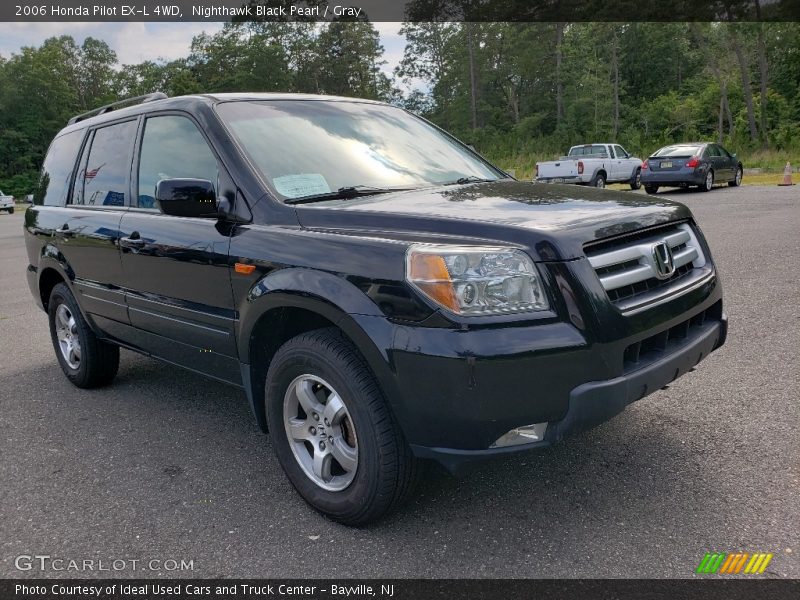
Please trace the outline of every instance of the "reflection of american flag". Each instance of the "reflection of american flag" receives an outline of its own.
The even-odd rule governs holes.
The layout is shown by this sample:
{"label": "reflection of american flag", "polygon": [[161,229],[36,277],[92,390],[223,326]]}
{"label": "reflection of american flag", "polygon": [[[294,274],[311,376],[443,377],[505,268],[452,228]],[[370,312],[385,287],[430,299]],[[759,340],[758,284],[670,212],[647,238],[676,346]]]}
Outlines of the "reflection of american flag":
{"label": "reflection of american flag", "polygon": [[95,169],[86,171],[85,175],[85,179],[90,180],[88,179],[92,179],[97,176],[100,170],[105,164],[106,163],[103,163]]}

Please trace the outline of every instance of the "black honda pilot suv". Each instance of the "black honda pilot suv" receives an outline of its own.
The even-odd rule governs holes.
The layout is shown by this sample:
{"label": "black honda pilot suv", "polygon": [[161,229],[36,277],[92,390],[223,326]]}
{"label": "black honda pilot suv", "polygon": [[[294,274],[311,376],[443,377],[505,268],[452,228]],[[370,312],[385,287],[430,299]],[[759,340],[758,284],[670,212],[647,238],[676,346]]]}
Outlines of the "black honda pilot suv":
{"label": "black honda pilot suv", "polygon": [[631,403],[667,385],[724,343],[727,329],[720,285],[708,246],[690,211],[681,204],[631,193],[516,181],[447,133],[404,110],[373,101],[285,94],[220,94],[168,98],[159,92],[76,116],[51,144],[25,225],[30,289],[47,313],[55,354],[67,378],[83,389],[110,384],[118,369],[120,346],[244,389],[259,427],[271,431],[273,449],[292,484],[311,506],[339,521],[354,525],[376,520],[398,505],[413,487],[420,459],[436,460],[453,472],[478,459],[545,446],[613,417]]}

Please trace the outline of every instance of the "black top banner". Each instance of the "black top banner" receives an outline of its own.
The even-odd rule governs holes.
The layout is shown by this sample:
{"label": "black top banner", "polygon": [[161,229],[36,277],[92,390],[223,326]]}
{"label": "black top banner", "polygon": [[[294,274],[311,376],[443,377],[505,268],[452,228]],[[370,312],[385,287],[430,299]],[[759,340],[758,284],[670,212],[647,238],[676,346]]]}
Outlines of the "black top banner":
{"label": "black top banner", "polygon": [[429,21],[516,22],[571,22],[594,21],[617,22],[646,21],[674,22],[683,21],[800,21],[800,0],[661,0],[654,2],[643,0],[248,0],[4,0],[0,5],[0,21],[20,22],[131,21],[157,22],[250,21],[306,22],[341,20],[369,20],[374,22]]}

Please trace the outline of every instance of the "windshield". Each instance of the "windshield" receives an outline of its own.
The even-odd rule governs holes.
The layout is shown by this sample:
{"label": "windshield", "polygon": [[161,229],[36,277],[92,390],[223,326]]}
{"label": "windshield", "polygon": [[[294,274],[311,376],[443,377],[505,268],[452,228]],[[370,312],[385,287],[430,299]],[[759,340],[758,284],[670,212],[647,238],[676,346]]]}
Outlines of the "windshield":
{"label": "windshield", "polygon": [[695,156],[700,154],[700,146],[686,146],[682,145],[680,146],[668,146],[660,149],[652,156],[659,157],[671,157],[675,158],[682,157],[688,157]]}
{"label": "windshield", "polygon": [[355,102],[299,100],[276,100],[272,101],[238,101],[218,104],[217,111],[266,180],[283,199],[320,195],[351,187],[404,188],[450,183],[463,178],[493,180],[503,177],[502,173],[432,126],[400,109],[384,105]]}

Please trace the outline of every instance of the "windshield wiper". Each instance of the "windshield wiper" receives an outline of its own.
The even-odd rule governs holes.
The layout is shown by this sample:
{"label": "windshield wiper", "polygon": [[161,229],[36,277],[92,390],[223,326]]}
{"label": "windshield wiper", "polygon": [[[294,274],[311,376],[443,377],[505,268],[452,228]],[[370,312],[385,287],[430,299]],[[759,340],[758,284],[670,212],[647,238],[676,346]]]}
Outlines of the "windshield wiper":
{"label": "windshield wiper", "polygon": [[353,186],[344,186],[335,191],[324,193],[298,197],[285,200],[284,204],[299,204],[315,202],[327,200],[348,199],[364,196],[410,190],[415,188],[387,188],[362,185],[357,185]]}
{"label": "windshield wiper", "polygon": [[496,181],[496,179],[490,179],[482,178],[475,176],[465,176],[455,180],[441,183],[441,185],[452,185],[472,183],[480,183]]}

